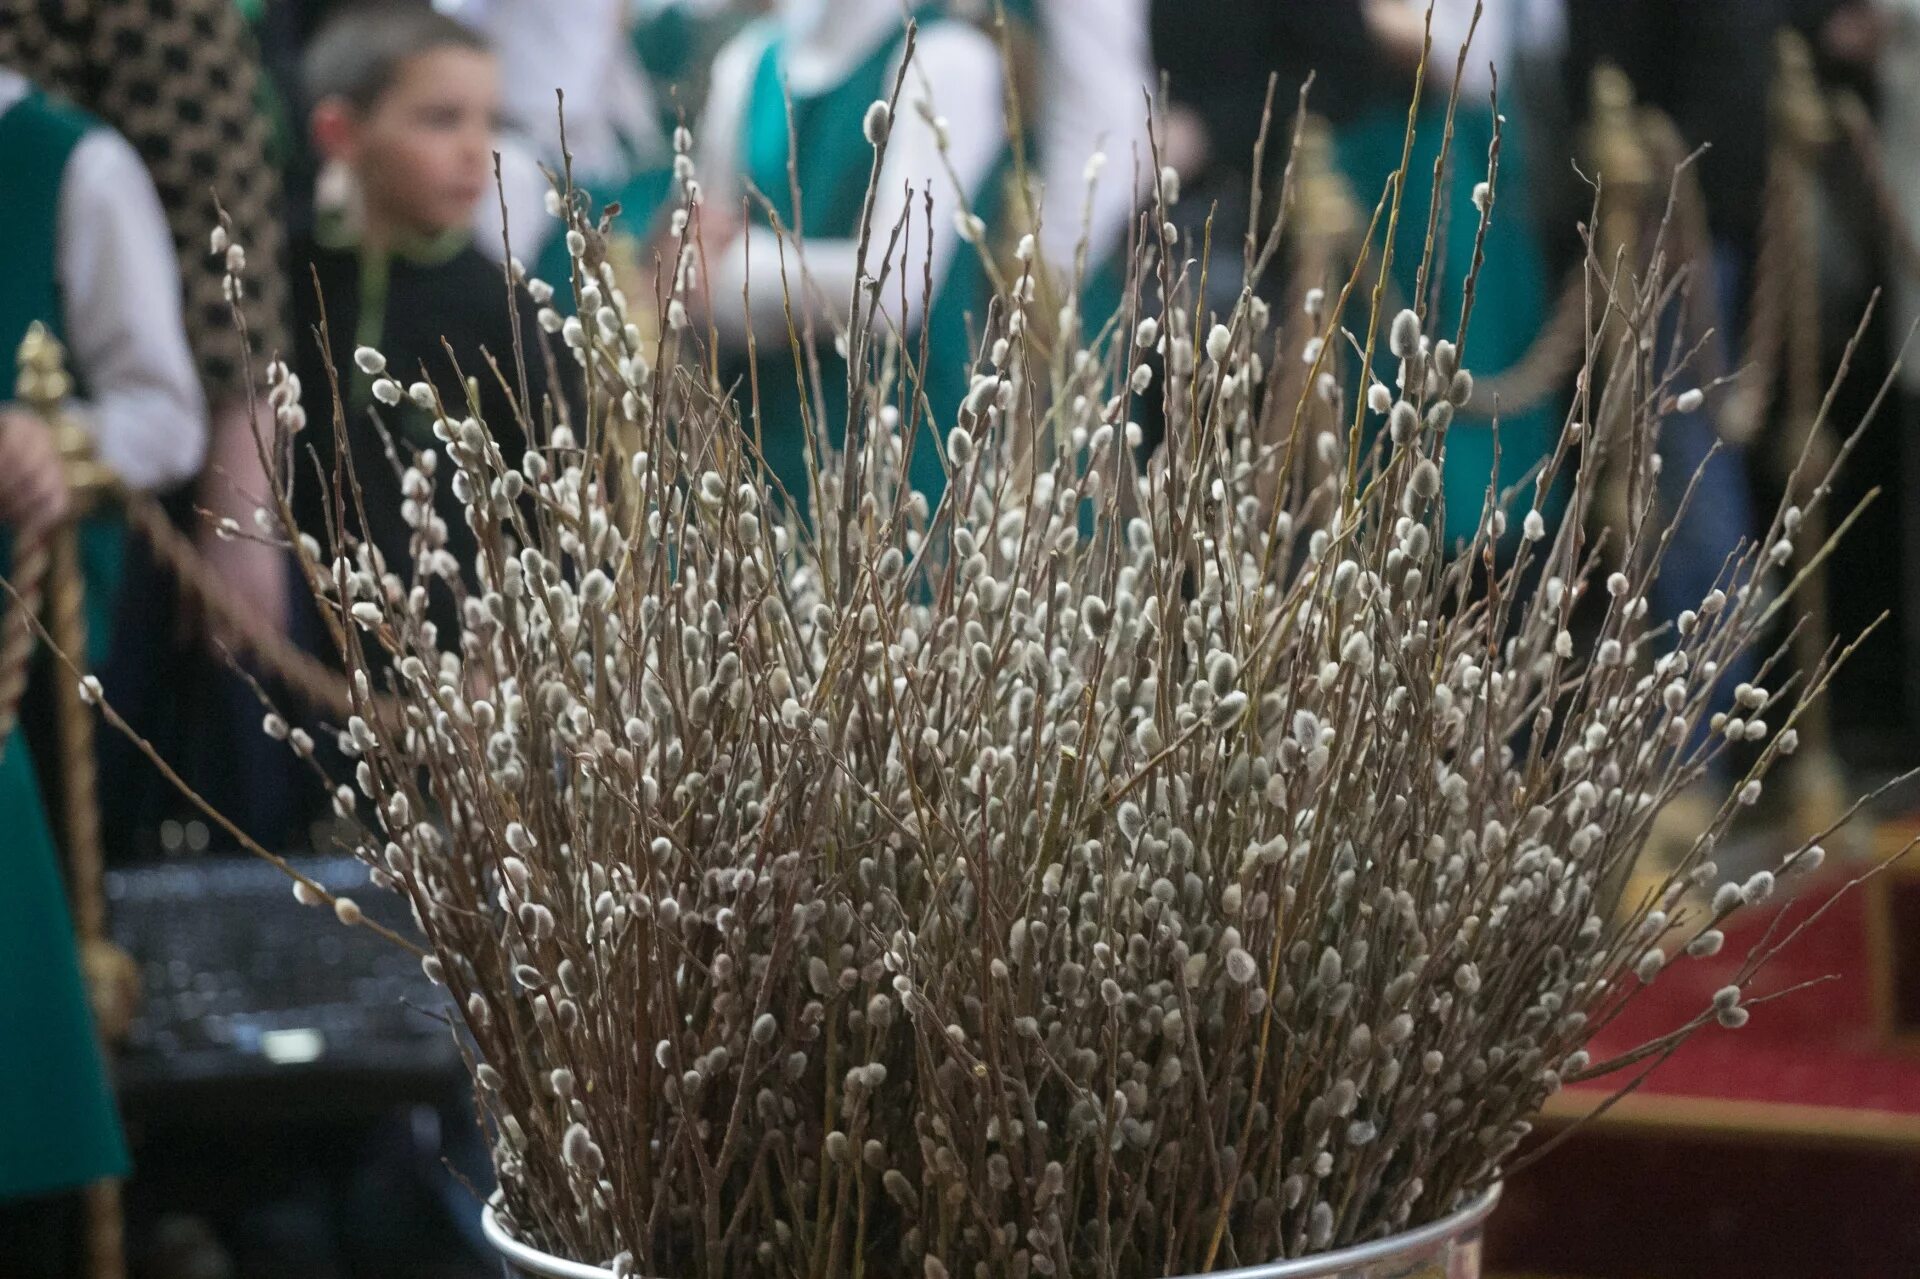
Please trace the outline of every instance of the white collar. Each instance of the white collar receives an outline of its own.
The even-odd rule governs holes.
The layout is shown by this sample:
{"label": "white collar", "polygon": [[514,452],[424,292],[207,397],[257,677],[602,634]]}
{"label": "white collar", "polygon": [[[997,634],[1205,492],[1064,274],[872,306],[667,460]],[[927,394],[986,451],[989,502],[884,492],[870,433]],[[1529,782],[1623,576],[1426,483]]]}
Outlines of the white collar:
{"label": "white collar", "polygon": [[25,77],[10,68],[0,67],[0,113],[8,110],[28,94],[33,86]]}

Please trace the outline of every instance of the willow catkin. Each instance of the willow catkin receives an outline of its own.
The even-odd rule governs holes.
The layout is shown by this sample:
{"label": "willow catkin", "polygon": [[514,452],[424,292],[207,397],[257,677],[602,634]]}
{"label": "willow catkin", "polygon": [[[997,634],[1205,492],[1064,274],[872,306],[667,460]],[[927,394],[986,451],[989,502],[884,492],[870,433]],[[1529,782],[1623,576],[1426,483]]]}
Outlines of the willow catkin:
{"label": "willow catkin", "polygon": [[[1312,380],[1261,363],[1269,315],[1249,289],[1224,316],[1198,310],[1189,276],[1085,348],[1045,350],[1029,284],[1012,281],[987,311],[958,420],[927,419],[911,360],[870,313],[850,341],[866,412],[848,452],[820,451],[806,522],[755,467],[737,409],[691,372],[701,335],[685,308],[698,249],[698,175],[676,134],[679,192],[655,338],[643,339],[616,274],[589,260],[579,200],[562,195],[576,315],[549,283],[526,280],[553,355],[586,377],[589,435],[523,405],[527,451],[507,459],[490,424],[434,404],[436,448],[404,464],[411,564],[389,564],[345,529],[285,531],[344,641],[352,705],[340,737],[355,783],[335,793],[364,861],[404,894],[470,1043],[506,1218],[522,1237],[576,1259],[693,1276],[815,1274],[860,1249],[869,1272],[1131,1277],[1297,1255],[1441,1217],[1494,1180],[1560,1082],[1594,1069],[1588,1041],[1635,989],[1723,945],[1725,921],[1822,856],[1815,846],[1734,884],[1712,862],[1732,805],[1649,904],[1619,909],[1609,892],[1657,806],[1735,746],[1759,755],[1734,794],[1757,800],[1765,767],[1792,749],[1799,699],[1743,684],[1729,710],[1718,674],[1761,634],[1766,593],[1799,524],[1786,516],[1656,648],[1645,592],[1662,553],[1650,482],[1600,566],[1585,534],[1595,486],[1565,471],[1643,457],[1657,429],[1650,350],[1593,376],[1581,415],[1621,432],[1550,460],[1536,490],[1570,493],[1561,523],[1524,504],[1512,542],[1496,497],[1464,547],[1443,544],[1445,434],[1473,393],[1470,350],[1423,332],[1417,314],[1356,318],[1320,288],[1302,299]],[[908,486],[905,423],[923,423],[948,472],[937,501]],[[1345,365],[1378,318],[1400,369],[1393,388]],[[448,489],[479,549],[468,572],[452,561],[435,493]],[[1159,453],[1140,459],[1137,399],[1153,395],[1167,428]],[[282,426],[303,421],[302,388],[278,367],[269,393]],[[1604,605],[1591,644],[1575,641],[1568,610],[1585,593]],[[1737,986],[1700,1011],[1731,1028],[1752,1012]],[[1345,404],[1385,415],[1384,432],[1349,435]],[[361,371],[403,395],[377,349],[357,349]],[[266,730],[311,757],[312,737],[270,716]],[[889,99],[862,122],[877,147],[895,121]],[[454,598],[454,628],[430,616],[428,582]],[[1651,327],[1655,290],[1612,300]],[[1167,247],[1146,238],[1133,271],[1143,281]],[[1178,197],[1177,177],[1159,175],[1155,222]],[[956,211],[963,241],[983,243],[981,219]],[[1310,453],[1270,431],[1298,421]]]}

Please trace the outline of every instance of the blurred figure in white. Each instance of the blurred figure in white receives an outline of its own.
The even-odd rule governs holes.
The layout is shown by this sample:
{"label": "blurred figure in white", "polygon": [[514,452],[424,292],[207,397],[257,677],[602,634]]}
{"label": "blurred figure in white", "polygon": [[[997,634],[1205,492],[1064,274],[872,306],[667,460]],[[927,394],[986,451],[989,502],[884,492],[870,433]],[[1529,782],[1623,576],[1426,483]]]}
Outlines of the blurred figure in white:
{"label": "blurred figure in white", "polygon": [[[881,293],[880,337],[901,335],[916,355],[921,325],[928,328],[929,353],[922,387],[942,435],[968,386],[972,354],[968,330],[985,319],[988,289],[975,243],[1001,213],[1000,171],[1008,148],[1000,51],[982,30],[932,9],[911,11],[919,23],[916,47],[896,115],[890,122],[875,104],[888,98],[906,49],[906,13],[897,0],[778,0],[770,17],[741,31],[716,57],[698,143],[702,235],[710,277],[695,298],[711,298],[713,323],[739,374],[745,374],[748,332],[755,336],[759,420],[746,423],[760,438],[767,467],[803,511],[810,501],[803,383],[817,358],[821,376],[812,419],[828,440],[839,443],[848,407],[845,363],[833,344],[858,276],[889,273]],[[945,484],[938,451],[930,434],[913,444],[912,485],[932,502]],[[890,130],[875,194],[867,259],[861,262],[857,239],[876,138]],[[889,233],[911,213],[911,230],[885,262]],[[814,350],[799,352],[788,342],[788,297],[795,326]],[[771,219],[801,242],[783,253]],[[923,262],[931,265],[932,298],[922,288]]]}
{"label": "blurred figure in white", "polygon": [[[622,207],[621,223],[636,236],[644,236],[669,186],[671,105],[641,57],[649,41],[684,41],[684,27],[718,6],[715,0],[568,0],[562,15],[549,0],[437,0],[436,7],[484,32],[501,60],[503,125],[499,147],[504,204],[514,253],[546,279],[563,280],[566,263],[557,221],[545,207],[551,184],[542,168],[561,175],[566,153],[571,152],[574,181],[593,196],[595,211],[616,200]],[[483,200],[475,226],[476,244],[496,258],[501,253],[500,200]],[[564,95],[564,150],[559,100]]]}
{"label": "blurred figure in white", "polygon": [[1036,6],[1041,100],[1028,111],[1037,117],[1042,215],[1038,238],[1041,254],[1059,284],[1077,277],[1086,332],[1092,332],[1119,305],[1126,267],[1124,259],[1131,219],[1150,186],[1155,167],[1147,124],[1157,78],[1152,59],[1148,0],[1046,0]]}

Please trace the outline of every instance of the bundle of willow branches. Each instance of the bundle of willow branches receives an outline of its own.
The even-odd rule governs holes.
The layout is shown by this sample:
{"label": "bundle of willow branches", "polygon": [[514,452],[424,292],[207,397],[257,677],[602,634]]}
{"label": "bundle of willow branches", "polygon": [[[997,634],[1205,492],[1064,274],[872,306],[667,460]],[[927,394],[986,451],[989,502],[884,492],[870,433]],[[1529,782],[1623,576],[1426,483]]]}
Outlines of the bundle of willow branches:
{"label": "bundle of willow branches", "polygon": [[[415,562],[389,565],[338,525],[328,546],[286,521],[355,689],[337,801],[376,882],[412,903],[429,975],[447,989],[495,1151],[501,1221],[532,1244],[633,1275],[1173,1275],[1293,1256],[1376,1237],[1447,1214],[1498,1179],[1546,1097],[1567,1082],[1654,1060],[1697,1027],[1741,1025],[1763,952],[1675,1034],[1607,1063],[1585,1045],[1663,966],[1717,951],[1725,919],[1823,855],[1808,844],[1771,871],[1724,883],[1712,858],[1732,816],[1795,743],[1794,719],[1829,670],[1730,688],[1720,674],[1779,631],[1797,509],[1728,561],[1719,587],[1667,627],[1648,616],[1674,513],[1656,506],[1660,417],[1702,396],[1663,332],[1688,274],[1592,259],[1588,355],[1556,449],[1515,493],[1489,492],[1472,541],[1442,546],[1442,467],[1454,413],[1471,400],[1472,281],[1452,332],[1385,303],[1383,262],[1270,309],[1250,282],[1230,315],[1194,313],[1201,269],[1164,216],[1177,184],[1161,181],[1139,229],[1123,311],[1099,327],[1050,312],[1030,240],[994,257],[1002,292],[980,317],[971,389],[955,420],[928,421],[915,341],[891,329],[882,302],[894,267],[862,285],[833,339],[850,358],[848,420],[816,423],[810,522],[757,464],[755,434],[700,348],[699,191],[687,162],[651,339],[568,191],[574,317],[534,280],[552,356],[583,371],[585,417],[524,404],[525,456],[504,457],[489,426],[359,352],[380,401],[431,404],[443,448],[400,460]],[[1621,901],[1621,887],[1666,801],[1730,758],[1737,778],[1719,818],[1655,889]],[[433,495],[449,484],[478,545],[473,565],[455,563]],[[933,501],[903,481],[915,449],[940,449],[948,485]],[[1624,492],[1624,522],[1597,535],[1598,494]],[[297,421],[298,388],[273,368],[274,403]],[[456,603],[457,635],[429,619],[438,596]],[[1166,430],[1150,453],[1138,425],[1150,406]],[[878,169],[892,103],[869,118]],[[1375,218],[1391,226],[1403,171]]]}

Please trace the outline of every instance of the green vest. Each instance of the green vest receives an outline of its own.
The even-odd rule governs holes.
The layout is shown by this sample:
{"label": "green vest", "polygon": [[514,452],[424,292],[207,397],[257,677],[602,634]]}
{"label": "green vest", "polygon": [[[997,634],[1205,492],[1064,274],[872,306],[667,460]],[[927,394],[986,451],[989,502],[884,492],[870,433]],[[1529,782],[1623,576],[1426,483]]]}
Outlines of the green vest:
{"label": "green vest", "polygon": [[[807,238],[850,239],[856,234],[871,169],[872,148],[864,136],[863,119],[870,105],[891,90],[889,71],[902,52],[904,38],[883,42],[838,85],[818,95],[792,98],[791,138],[798,144],[791,169],[801,194],[802,231]],[[992,289],[976,249],[962,242],[941,278],[936,278],[926,319],[928,352],[923,387],[932,411],[932,421],[922,412],[911,464],[911,485],[934,505],[945,489],[945,472],[936,440],[952,427],[969,384],[974,347],[969,334],[983,324]],[[782,39],[774,37],[762,56],[752,83],[739,140],[742,176],[767,200],[787,231],[795,229]],[[760,344],[756,369],[760,407],[760,438],[767,465],[804,514],[810,504],[802,401],[811,403],[806,362],[789,347]],[[810,404],[814,427],[837,448],[844,442],[848,406],[847,363],[834,352],[830,331],[817,344],[823,403]],[[752,394],[743,363],[737,369],[743,423],[753,433]],[[974,201],[978,209],[992,209],[1002,185],[998,168]],[[920,269],[909,257],[907,288],[921,288]],[[905,338],[906,353],[917,361],[920,343],[917,332]],[[898,289],[898,275],[889,281],[890,296]],[[874,228],[875,237],[887,236],[889,228]]]}
{"label": "green vest", "polygon": [[[644,242],[652,235],[661,214],[674,194],[672,165],[660,156],[645,160],[628,153],[618,173],[575,173],[577,187],[588,194],[588,215],[591,220],[612,203],[620,206],[614,228]],[[627,38],[646,75],[655,86],[669,86],[687,75],[700,42],[699,21],[679,5],[665,7],[630,26]],[[570,296],[571,259],[557,223],[533,265],[535,275],[554,285],[563,298]],[[679,113],[671,92],[661,97],[657,123],[664,140],[676,127]]]}
{"label": "green vest", "polygon": [[[0,1201],[43,1194],[126,1172],[128,1159],[89,1012],[55,849],[25,742],[17,731],[0,754],[0,969],[9,975],[0,985]],[[58,333],[62,314],[55,266],[59,193],[67,159],[93,121],[34,92],[0,115],[0,175],[5,175],[6,198],[0,201],[0,343],[11,378],[12,356],[31,321],[39,320]],[[9,561],[6,533],[0,529],[0,566]]]}
{"label": "green vest", "polygon": [[[1546,322],[1550,298],[1543,253],[1530,221],[1524,146],[1516,144],[1516,123],[1509,121],[1500,160],[1500,194],[1486,235],[1485,254],[1464,360],[1477,377],[1489,378],[1519,363]],[[1444,537],[1449,547],[1472,536],[1478,524],[1490,479],[1503,493],[1551,453],[1558,435],[1560,402],[1552,396],[1543,404],[1502,412],[1498,426],[1498,470],[1496,476],[1494,425],[1477,415],[1456,417],[1447,434],[1443,471],[1446,506]],[[1462,102],[1454,117],[1449,162],[1440,194],[1443,241],[1435,258],[1440,302],[1429,328],[1434,336],[1452,337],[1459,321],[1464,283],[1472,268],[1478,217],[1472,198],[1475,185],[1483,179],[1495,121],[1489,108]],[[1420,107],[1394,250],[1392,276],[1402,299],[1412,299],[1432,202],[1432,176],[1446,128],[1445,105],[1429,101]],[[1378,108],[1340,127],[1335,138],[1338,164],[1362,199],[1372,200],[1401,159],[1407,110]],[[1521,514],[1531,503],[1531,487],[1509,505],[1509,548],[1519,536]],[[1392,385],[1392,360],[1375,371]],[[1492,408],[1489,400],[1476,396],[1475,410]]]}

